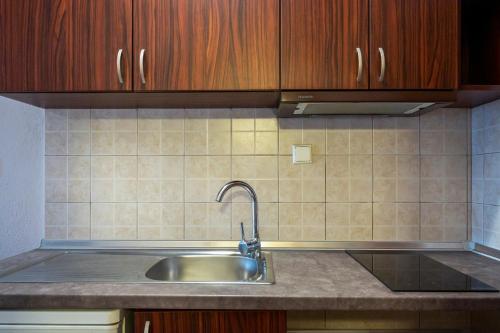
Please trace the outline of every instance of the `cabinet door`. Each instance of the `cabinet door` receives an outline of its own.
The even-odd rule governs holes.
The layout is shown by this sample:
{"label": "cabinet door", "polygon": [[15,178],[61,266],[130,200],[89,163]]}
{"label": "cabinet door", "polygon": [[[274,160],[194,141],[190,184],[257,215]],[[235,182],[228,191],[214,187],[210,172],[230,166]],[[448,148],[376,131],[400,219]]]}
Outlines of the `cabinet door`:
{"label": "cabinet door", "polygon": [[[151,312],[145,311],[147,312],[135,312],[135,333],[142,333],[146,332],[150,333],[221,333],[219,324],[220,322],[219,313],[214,311],[177,311]],[[144,329],[149,326],[149,330]]]}
{"label": "cabinet door", "polygon": [[278,0],[134,0],[134,31],[135,67],[134,74],[136,90],[175,90],[179,91],[202,90],[273,90],[278,88],[278,28],[279,13]]}
{"label": "cabinet door", "polygon": [[369,80],[368,73],[368,54],[369,0],[281,0],[281,71],[282,89],[367,89]]}
{"label": "cabinet door", "polygon": [[224,312],[221,312],[221,332],[230,333],[234,332],[243,333],[253,333],[257,332],[262,333],[286,333],[286,312],[282,311],[228,311]]}
{"label": "cabinet door", "polygon": [[[132,0],[1,0],[0,5],[0,73],[0,91],[21,92],[55,92],[125,90],[133,88],[130,74],[132,35]],[[121,66],[124,84],[119,83],[117,69],[117,57],[119,48],[123,50]]]}
{"label": "cabinet door", "polygon": [[[239,333],[286,333],[286,312],[282,311],[167,311],[161,312],[147,311],[135,312],[135,333],[142,333],[146,332],[151,333]],[[144,329],[149,326],[149,330]]]}
{"label": "cabinet door", "polygon": [[457,89],[458,82],[458,0],[371,0],[370,54],[371,64],[370,87],[374,89]]}

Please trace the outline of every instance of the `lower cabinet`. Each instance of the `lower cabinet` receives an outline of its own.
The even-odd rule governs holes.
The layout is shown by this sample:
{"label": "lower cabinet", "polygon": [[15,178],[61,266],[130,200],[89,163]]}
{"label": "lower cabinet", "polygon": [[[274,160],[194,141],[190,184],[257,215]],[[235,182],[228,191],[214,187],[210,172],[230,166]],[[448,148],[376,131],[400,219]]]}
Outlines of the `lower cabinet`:
{"label": "lower cabinet", "polygon": [[244,333],[286,333],[286,311],[137,311],[135,314],[135,333],[229,333],[233,332]]}

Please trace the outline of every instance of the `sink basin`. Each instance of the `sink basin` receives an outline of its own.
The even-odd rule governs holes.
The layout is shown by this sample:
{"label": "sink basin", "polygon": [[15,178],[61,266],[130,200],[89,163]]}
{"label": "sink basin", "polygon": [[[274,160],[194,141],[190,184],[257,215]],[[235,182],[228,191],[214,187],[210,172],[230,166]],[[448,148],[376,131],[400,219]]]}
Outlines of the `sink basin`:
{"label": "sink basin", "polygon": [[237,255],[181,255],[162,259],[152,266],[146,273],[146,277],[153,280],[168,282],[187,283],[256,283],[269,284],[274,283],[272,273],[268,268],[270,267],[269,255],[261,260],[257,260]]}
{"label": "sink basin", "polygon": [[128,283],[194,283],[257,284],[274,284],[271,253],[262,252],[262,260],[259,261],[245,257],[234,251],[186,250],[124,250],[108,251],[90,250],[88,251],[70,251],[56,254],[52,257],[34,264],[0,276],[0,282],[21,283],[93,282]]}

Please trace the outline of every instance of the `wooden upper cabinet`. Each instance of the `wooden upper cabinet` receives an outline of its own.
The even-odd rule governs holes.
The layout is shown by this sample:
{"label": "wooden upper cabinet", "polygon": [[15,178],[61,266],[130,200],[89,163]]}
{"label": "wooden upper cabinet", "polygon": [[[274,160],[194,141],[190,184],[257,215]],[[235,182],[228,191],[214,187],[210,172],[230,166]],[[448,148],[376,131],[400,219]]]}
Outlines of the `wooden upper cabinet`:
{"label": "wooden upper cabinet", "polygon": [[134,55],[135,61],[134,80],[135,90],[161,91],[246,90],[274,90],[279,88],[278,58],[279,52],[279,11],[278,0],[134,0]]}
{"label": "wooden upper cabinet", "polygon": [[281,0],[281,89],[367,89],[369,81],[369,62],[368,58],[369,30],[369,0]]}
{"label": "wooden upper cabinet", "polygon": [[[371,24],[370,33],[370,88],[375,89],[456,89],[458,85],[458,14],[458,0],[370,0],[371,5],[370,20]],[[385,56],[385,74],[383,68],[383,56]]]}
{"label": "wooden upper cabinet", "polygon": [[[132,0],[1,0],[0,8],[0,91],[7,92],[119,91],[132,89],[131,67],[132,51]],[[121,67],[124,84],[119,83],[117,69],[117,57],[119,49],[122,49]]]}

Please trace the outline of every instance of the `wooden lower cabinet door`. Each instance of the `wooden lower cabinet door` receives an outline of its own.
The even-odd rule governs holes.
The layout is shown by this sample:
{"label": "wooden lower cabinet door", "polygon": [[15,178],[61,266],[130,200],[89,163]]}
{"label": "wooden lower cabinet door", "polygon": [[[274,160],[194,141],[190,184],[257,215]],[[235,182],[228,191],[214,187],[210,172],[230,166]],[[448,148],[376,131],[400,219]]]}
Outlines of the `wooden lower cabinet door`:
{"label": "wooden lower cabinet door", "polygon": [[135,313],[135,333],[230,333],[234,332],[241,333],[286,333],[286,312],[282,311],[140,311]]}
{"label": "wooden lower cabinet door", "polygon": [[257,332],[262,333],[286,333],[286,311],[227,311],[225,312],[221,312],[221,332],[228,333],[253,333]]}

